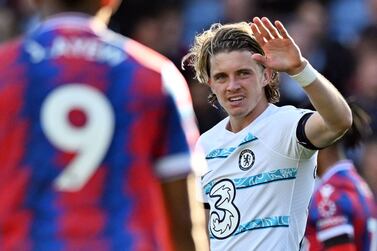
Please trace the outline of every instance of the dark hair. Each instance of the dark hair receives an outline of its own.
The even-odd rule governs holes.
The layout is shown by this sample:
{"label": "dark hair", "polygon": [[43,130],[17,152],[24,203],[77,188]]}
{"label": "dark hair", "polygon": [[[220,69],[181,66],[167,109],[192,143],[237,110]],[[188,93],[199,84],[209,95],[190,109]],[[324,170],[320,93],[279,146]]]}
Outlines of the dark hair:
{"label": "dark hair", "polygon": [[62,4],[63,4],[67,7],[72,8],[74,8],[78,6],[84,4],[82,3],[86,1],[74,0],[60,0]]}
{"label": "dark hair", "polygon": [[101,0],[59,0],[60,3],[65,11],[74,11],[86,13],[93,15],[101,8]]}
{"label": "dark hair", "polygon": [[368,114],[361,107],[358,103],[355,98],[350,97],[346,100],[351,109],[353,118],[352,126],[343,137],[341,141],[345,148],[354,148],[362,142],[366,141],[372,134],[372,130],[370,126],[371,120]]}

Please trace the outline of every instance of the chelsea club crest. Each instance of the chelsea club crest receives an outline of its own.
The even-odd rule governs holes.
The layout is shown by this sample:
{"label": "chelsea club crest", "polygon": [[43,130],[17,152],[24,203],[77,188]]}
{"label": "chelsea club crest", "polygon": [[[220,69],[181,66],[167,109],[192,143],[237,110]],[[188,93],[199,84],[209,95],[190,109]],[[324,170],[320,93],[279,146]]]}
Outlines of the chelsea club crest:
{"label": "chelsea club crest", "polygon": [[239,156],[239,168],[244,171],[246,171],[250,169],[254,164],[255,160],[255,154],[250,149],[246,149],[242,151],[241,152]]}

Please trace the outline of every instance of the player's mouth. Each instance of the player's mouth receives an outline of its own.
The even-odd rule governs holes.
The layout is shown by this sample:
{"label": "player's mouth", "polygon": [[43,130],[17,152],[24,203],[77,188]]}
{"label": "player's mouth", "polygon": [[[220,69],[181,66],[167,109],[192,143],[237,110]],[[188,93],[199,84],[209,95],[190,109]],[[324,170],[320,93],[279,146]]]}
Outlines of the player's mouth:
{"label": "player's mouth", "polygon": [[229,97],[228,100],[232,105],[236,105],[242,102],[245,98],[246,97],[240,96],[232,96],[234,97]]}

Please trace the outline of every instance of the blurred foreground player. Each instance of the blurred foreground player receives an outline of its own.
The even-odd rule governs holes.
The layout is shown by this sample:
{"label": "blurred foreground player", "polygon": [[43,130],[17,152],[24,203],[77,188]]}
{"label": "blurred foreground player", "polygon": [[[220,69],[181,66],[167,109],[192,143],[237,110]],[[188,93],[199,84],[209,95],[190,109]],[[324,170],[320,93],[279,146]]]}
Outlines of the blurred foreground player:
{"label": "blurred foreground player", "polygon": [[377,206],[372,193],[367,184],[358,173],[354,166],[353,162],[345,157],[345,150],[356,147],[362,140],[366,138],[371,130],[368,124],[368,117],[364,111],[354,102],[350,102],[354,120],[351,128],[340,141],[326,148],[319,151],[318,160],[318,174],[321,178],[320,183],[313,196],[309,212],[307,231],[306,236],[309,242],[309,248],[306,250],[315,251],[377,251]]}
{"label": "blurred foreground player", "polygon": [[[190,172],[190,149],[198,134],[196,128],[189,93],[184,79],[170,61],[135,42],[108,30],[106,24],[119,2],[115,0],[34,0],[44,21],[21,39],[2,45],[0,49],[0,161],[0,250],[34,250],[38,251],[77,250],[133,250],[144,251],[195,250],[191,236],[191,227],[189,205],[185,179]],[[163,186],[159,181],[164,179],[172,182]]]}

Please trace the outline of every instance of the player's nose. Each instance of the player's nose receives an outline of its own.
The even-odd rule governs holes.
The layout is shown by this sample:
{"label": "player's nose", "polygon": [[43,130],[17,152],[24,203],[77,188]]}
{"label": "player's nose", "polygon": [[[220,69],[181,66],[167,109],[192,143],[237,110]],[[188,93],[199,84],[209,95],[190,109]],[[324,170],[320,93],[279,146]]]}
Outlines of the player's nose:
{"label": "player's nose", "polygon": [[227,90],[232,91],[240,89],[241,86],[238,80],[234,78],[230,78],[230,79],[227,86]]}

